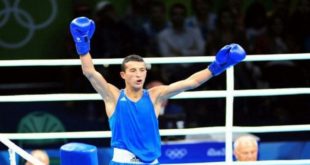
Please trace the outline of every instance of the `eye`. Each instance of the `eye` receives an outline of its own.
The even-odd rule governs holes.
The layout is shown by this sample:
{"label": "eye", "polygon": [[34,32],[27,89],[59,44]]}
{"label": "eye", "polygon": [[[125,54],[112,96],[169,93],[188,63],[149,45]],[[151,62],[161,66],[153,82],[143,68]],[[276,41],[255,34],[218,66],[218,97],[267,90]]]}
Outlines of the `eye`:
{"label": "eye", "polygon": [[129,69],[130,72],[135,72],[137,70],[134,68]]}

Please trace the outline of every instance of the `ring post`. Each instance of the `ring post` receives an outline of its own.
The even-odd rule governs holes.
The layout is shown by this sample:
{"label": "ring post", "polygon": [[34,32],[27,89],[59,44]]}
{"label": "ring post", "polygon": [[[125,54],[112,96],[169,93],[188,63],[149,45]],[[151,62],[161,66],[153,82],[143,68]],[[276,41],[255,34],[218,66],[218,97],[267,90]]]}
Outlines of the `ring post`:
{"label": "ring post", "polygon": [[72,142],[61,146],[60,151],[61,165],[98,165],[98,159],[97,150],[96,146],[90,145],[88,144]]}

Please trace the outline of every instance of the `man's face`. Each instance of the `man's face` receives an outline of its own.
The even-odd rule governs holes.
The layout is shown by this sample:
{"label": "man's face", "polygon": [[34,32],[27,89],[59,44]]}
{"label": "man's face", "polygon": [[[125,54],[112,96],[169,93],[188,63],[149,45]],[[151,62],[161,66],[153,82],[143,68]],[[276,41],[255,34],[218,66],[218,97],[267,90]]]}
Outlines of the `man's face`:
{"label": "man's face", "polygon": [[150,16],[153,22],[158,23],[164,22],[165,20],[165,11],[162,7],[156,6],[155,6],[151,8],[151,14]]}
{"label": "man's face", "polygon": [[174,26],[178,27],[182,27],[183,26],[186,15],[185,10],[181,8],[174,8],[171,14],[171,21],[173,25]]}
{"label": "man's face", "polygon": [[251,142],[246,142],[248,143],[240,143],[240,144],[235,150],[235,155],[238,161],[256,161],[257,159],[258,152],[257,145],[255,143]]}
{"label": "man's face", "polygon": [[139,89],[143,88],[143,84],[144,84],[147,72],[146,67],[144,62],[130,61],[125,64],[125,71],[122,71],[121,73],[121,77],[125,80],[126,86],[131,87],[135,89]]}

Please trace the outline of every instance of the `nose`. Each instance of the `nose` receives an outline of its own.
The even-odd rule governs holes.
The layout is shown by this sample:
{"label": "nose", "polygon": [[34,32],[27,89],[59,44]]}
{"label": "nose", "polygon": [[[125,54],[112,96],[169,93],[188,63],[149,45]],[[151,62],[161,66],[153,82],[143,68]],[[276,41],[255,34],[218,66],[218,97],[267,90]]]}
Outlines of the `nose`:
{"label": "nose", "polygon": [[136,77],[140,77],[142,74],[142,72],[141,71],[137,71],[136,73]]}

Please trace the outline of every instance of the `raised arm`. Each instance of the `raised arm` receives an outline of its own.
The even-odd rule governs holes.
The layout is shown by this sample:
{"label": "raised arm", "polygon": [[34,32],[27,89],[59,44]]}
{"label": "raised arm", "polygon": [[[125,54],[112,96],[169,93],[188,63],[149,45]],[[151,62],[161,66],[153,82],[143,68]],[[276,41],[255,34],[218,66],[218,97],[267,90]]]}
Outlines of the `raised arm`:
{"label": "raised arm", "polygon": [[96,70],[93,64],[91,56],[89,52],[90,48],[90,40],[93,34],[95,29],[95,25],[93,21],[92,20],[85,17],[78,17],[71,22],[70,26],[70,30],[74,40],[77,52],[80,58],[82,67],[83,74],[85,75],[92,85],[96,91],[100,94],[104,101],[106,106],[106,110],[109,117],[112,113],[113,113],[115,104],[119,94],[119,90],[114,86],[108,83],[104,77],[98,72]]}
{"label": "raised arm", "polygon": [[195,73],[186,79],[184,80],[178,81],[169,85],[165,86],[158,87],[156,90],[158,95],[158,98],[167,99],[184,91],[196,88],[211,78],[211,77],[216,76],[220,74],[226,70],[227,68],[235,65],[240,62],[245,58],[246,54],[244,50],[240,45],[236,44],[229,44],[220,49],[216,55],[216,57],[215,61],[210,64],[206,69],[199,71]]}
{"label": "raised arm", "polygon": [[106,79],[97,71],[95,69],[94,65],[93,65],[91,56],[88,52],[86,55],[80,56],[80,60],[81,60],[83,74],[85,75],[92,85],[96,91],[100,94],[104,101],[109,101],[110,97],[115,97],[118,93],[119,90],[114,86],[106,81]]}

